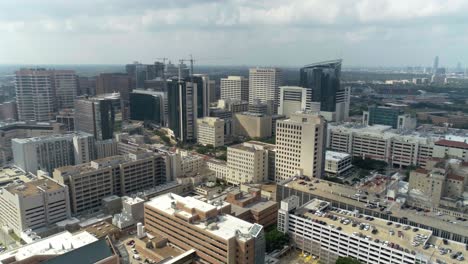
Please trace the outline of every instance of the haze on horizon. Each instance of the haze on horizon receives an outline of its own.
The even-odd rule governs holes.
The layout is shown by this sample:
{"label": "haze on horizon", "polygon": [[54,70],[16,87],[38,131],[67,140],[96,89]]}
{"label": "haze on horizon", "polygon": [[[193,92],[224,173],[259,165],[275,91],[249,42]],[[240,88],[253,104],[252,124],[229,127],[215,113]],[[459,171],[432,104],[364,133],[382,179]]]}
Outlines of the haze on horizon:
{"label": "haze on horizon", "polygon": [[464,66],[468,63],[466,48],[468,44],[468,1],[464,0],[301,0],[165,0],[83,0],[77,1],[55,0],[17,0],[0,2],[0,64],[125,64],[137,60],[147,64],[159,57],[168,57],[175,60],[193,55],[199,65],[271,65],[296,66],[322,60],[343,58],[346,66],[431,66],[435,54],[440,56],[440,66],[453,67],[459,62]]}

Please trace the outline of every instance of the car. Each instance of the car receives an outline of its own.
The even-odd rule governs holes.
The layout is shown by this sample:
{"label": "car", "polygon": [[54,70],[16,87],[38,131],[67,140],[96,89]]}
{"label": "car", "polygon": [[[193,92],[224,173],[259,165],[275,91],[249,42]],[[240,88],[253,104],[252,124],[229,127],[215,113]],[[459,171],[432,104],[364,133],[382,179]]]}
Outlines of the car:
{"label": "car", "polygon": [[132,245],[136,242],[133,240],[131,240],[127,242],[127,245],[131,246]]}
{"label": "car", "polygon": [[413,232],[416,232],[420,230],[417,228],[413,228]]}
{"label": "car", "polygon": [[132,249],[132,251],[134,254],[138,254],[138,251],[136,249]]}
{"label": "car", "polygon": [[136,255],[133,255],[133,259],[137,260],[141,260],[141,258],[138,254],[134,254]]}
{"label": "car", "polygon": [[388,226],[392,225],[392,223],[393,222],[389,221],[387,223]]}
{"label": "car", "polygon": [[444,245],[448,245],[448,240],[447,239],[443,239],[443,243]]}

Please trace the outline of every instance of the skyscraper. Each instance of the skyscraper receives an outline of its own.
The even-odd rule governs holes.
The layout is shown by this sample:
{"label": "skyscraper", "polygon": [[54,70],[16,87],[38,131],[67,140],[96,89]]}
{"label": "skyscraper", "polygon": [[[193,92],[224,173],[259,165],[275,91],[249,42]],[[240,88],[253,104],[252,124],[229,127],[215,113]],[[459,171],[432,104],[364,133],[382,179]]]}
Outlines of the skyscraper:
{"label": "skyscraper", "polygon": [[316,63],[304,66],[300,71],[300,86],[307,89],[307,100],[308,104],[306,109],[314,111],[319,110],[322,115],[329,121],[343,121],[348,115],[345,110],[350,108],[345,104],[349,104],[349,91],[341,87],[340,80],[342,60],[335,60],[331,61],[328,61]]}
{"label": "skyscraper", "polygon": [[146,121],[161,125],[165,124],[165,92],[158,92],[147,90],[135,89],[130,95],[130,119],[135,120]]}
{"label": "skyscraper", "polygon": [[78,86],[77,77],[75,71],[69,70],[55,70],[50,72],[53,80],[53,85],[55,92],[57,106],[59,110],[67,108],[73,108],[75,99],[77,95]]}
{"label": "skyscraper", "polygon": [[278,182],[297,176],[304,175],[304,176],[320,178],[323,172],[325,159],[326,129],[326,122],[323,117],[315,113],[305,112],[299,112],[291,115],[290,119],[277,121],[276,128],[276,151],[275,180]]}
{"label": "skyscraper", "polygon": [[274,102],[274,109],[276,109],[278,105],[279,99],[279,87],[282,81],[282,71],[277,68],[253,68],[249,70],[249,104],[253,104],[255,101],[255,99],[259,99],[261,103]]}
{"label": "skyscraper", "polygon": [[82,131],[93,135],[98,140],[102,140],[111,139],[113,136],[115,120],[115,108],[113,100],[102,98],[83,98],[75,101],[75,131]]}
{"label": "skyscraper", "polygon": [[194,74],[193,78],[192,76],[194,82],[197,83],[197,118],[201,118],[209,116],[210,90],[210,79],[208,75],[204,74]]}
{"label": "skyscraper", "polygon": [[101,94],[105,94],[117,92],[120,93],[121,99],[125,101],[129,101],[129,93],[132,91],[130,79],[128,75],[123,73],[102,73],[97,77],[96,84],[96,93],[97,95]]}
{"label": "skyscraper", "polygon": [[439,57],[437,56],[435,56],[432,69],[432,73],[435,74],[436,74],[439,67]]}
{"label": "skyscraper", "polygon": [[168,98],[168,127],[173,131],[176,138],[183,142],[194,142],[196,138],[196,122],[198,114],[197,113],[197,82],[191,82],[191,78],[187,78],[184,80],[180,80],[177,78],[168,79],[168,90],[167,94]]}
{"label": "skyscraper", "polygon": [[248,101],[249,99],[249,79],[241,76],[229,76],[226,78],[221,78],[221,99],[235,99],[244,101]]}
{"label": "skyscraper", "polygon": [[16,72],[16,81],[15,85],[18,114],[19,120],[24,121],[32,120],[33,121],[47,121],[55,119],[54,113],[59,109],[73,107],[73,102],[76,96],[77,90],[77,85],[76,76],[74,71],[64,71],[48,70],[39,68],[37,69],[22,69]]}

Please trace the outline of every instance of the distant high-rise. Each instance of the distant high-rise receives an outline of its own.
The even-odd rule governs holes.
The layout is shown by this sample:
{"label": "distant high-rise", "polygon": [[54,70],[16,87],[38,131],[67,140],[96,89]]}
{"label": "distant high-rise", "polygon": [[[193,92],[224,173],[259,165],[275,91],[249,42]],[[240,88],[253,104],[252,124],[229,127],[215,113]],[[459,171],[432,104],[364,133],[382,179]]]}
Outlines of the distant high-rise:
{"label": "distant high-rise", "polygon": [[276,126],[276,149],[275,180],[278,182],[300,175],[319,178],[321,177],[324,169],[325,155],[326,133],[327,127],[326,122],[323,117],[317,114],[305,112],[299,112],[291,115],[290,119],[277,121]]}
{"label": "distant high-rise", "polygon": [[275,109],[277,108],[279,100],[279,87],[282,82],[282,71],[277,68],[251,68],[249,71],[249,104],[253,104],[255,101],[255,99],[259,99],[261,103],[265,103],[272,102],[276,105]]}
{"label": "distant high-rise", "polygon": [[24,121],[47,121],[55,119],[54,113],[59,109],[73,107],[73,102],[76,96],[77,90],[77,85],[76,76],[74,71],[61,71],[41,69],[22,69],[16,72],[16,80],[15,84],[18,113],[19,120]]}
{"label": "distant high-rise", "polygon": [[130,119],[150,122],[161,125],[165,125],[165,93],[147,90],[135,89],[130,95]]}
{"label": "distant high-rise", "polygon": [[82,131],[93,135],[98,140],[112,139],[113,135],[115,119],[115,109],[114,100],[103,98],[83,98],[75,101],[75,131]]}
{"label": "distant high-rise", "polygon": [[209,116],[210,90],[210,79],[208,75],[204,74],[194,74],[193,79],[194,82],[197,83],[197,118],[201,118]]}
{"label": "distant high-rise", "polygon": [[140,89],[145,87],[145,81],[152,80],[158,77],[163,79],[164,73],[164,64],[159,62],[155,62],[155,64],[144,64],[137,62],[132,63],[134,64],[126,64],[126,71],[128,75],[132,81],[132,85],[131,83],[132,88],[140,88]]}
{"label": "distant high-rise", "polygon": [[58,109],[73,108],[75,99],[77,95],[78,86],[77,77],[75,71],[69,70],[55,70],[51,72],[53,83],[54,81],[53,85],[55,92],[57,105]]}
{"label": "distant high-rise", "polygon": [[221,99],[235,99],[244,101],[248,101],[249,99],[249,82],[248,78],[245,78],[241,76],[229,76],[226,78],[221,78]]}
{"label": "distant high-rise", "polygon": [[439,66],[439,57],[437,56],[435,56],[433,64],[433,66],[432,70],[433,74],[436,74],[437,72],[437,70]]}
{"label": "distant high-rise", "polygon": [[315,111],[319,110],[322,115],[329,121],[342,121],[347,118],[349,111],[349,88],[342,88],[340,82],[342,60],[334,60],[332,61],[321,62],[307,65],[300,69],[300,86],[307,89],[307,101],[308,103],[306,109],[309,110]]}
{"label": "distant high-rise", "polygon": [[96,93],[97,95],[101,94],[105,94],[117,92],[120,93],[122,100],[129,101],[129,94],[131,91],[131,81],[128,75],[123,73],[102,73],[97,77],[96,84]]}
{"label": "distant high-rise", "polygon": [[173,78],[168,81],[168,90],[167,94],[168,98],[168,126],[174,133],[177,139],[183,142],[194,142],[196,138],[196,122],[198,114],[197,113],[197,90],[198,82],[191,82],[191,78],[187,78],[184,80],[179,81],[178,78]]}

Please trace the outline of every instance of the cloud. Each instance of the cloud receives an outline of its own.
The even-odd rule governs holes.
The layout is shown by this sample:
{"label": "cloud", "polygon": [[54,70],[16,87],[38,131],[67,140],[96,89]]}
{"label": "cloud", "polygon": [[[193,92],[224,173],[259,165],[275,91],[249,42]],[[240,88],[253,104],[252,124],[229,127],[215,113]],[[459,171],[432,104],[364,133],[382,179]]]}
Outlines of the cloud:
{"label": "cloud", "polygon": [[[451,60],[465,59],[461,47],[466,44],[468,1],[464,0],[253,0],[83,0],[76,1],[59,0],[17,0],[13,1],[0,1],[0,33],[7,40],[0,43],[0,50],[8,61],[26,60],[19,54],[33,54],[19,49],[27,49],[26,45],[14,45],[20,41],[41,44],[42,55],[37,60],[55,56],[64,60],[77,59],[66,52],[78,52],[85,55],[76,58],[94,58],[93,63],[103,60],[115,62],[135,57],[151,54],[154,49],[144,46],[148,43],[159,48],[158,53],[176,54],[193,52],[199,54],[213,53],[217,54],[234,53],[236,60],[232,63],[273,63],[275,59],[288,64],[298,64],[305,60],[342,55],[352,58],[352,63],[376,63],[373,58],[378,54],[390,50],[394,53],[389,61],[399,60],[409,63],[409,59],[397,54],[406,54],[411,47],[421,53],[416,59],[422,63],[424,57],[430,58],[442,48],[450,43],[458,42],[456,49],[446,51]],[[47,47],[55,47],[58,42],[71,48],[47,51]],[[71,41],[86,41],[86,45],[76,45]],[[136,43],[141,43],[141,50],[135,50]],[[424,43],[424,49],[417,49],[420,44]],[[19,52],[4,52],[9,49]]]}

